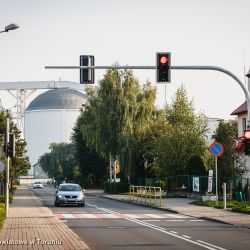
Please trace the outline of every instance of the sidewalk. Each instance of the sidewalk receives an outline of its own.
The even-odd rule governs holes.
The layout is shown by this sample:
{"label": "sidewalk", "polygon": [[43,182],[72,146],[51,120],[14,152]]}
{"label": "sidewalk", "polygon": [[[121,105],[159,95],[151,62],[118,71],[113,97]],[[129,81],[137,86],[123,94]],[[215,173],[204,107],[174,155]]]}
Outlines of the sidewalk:
{"label": "sidewalk", "polygon": [[9,215],[4,224],[3,228],[0,232],[0,249],[63,249],[67,250],[72,249],[80,249],[82,250],[89,249],[87,245],[66,225],[60,220],[56,218],[50,209],[43,206],[39,198],[34,195],[32,191],[25,187],[20,186],[15,193],[13,203],[9,209]]}
{"label": "sidewalk", "polygon": [[[190,216],[201,219],[216,221],[239,226],[244,227],[250,229],[250,215],[232,212],[231,211],[209,207],[198,206],[189,204],[187,204],[195,200],[191,199],[185,198],[163,198],[162,201],[162,206],[157,208],[162,209],[167,211],[176,212],[180,214]],[[125,202],[129,202],[143,205],[143,203],[140,203],[140,199],[138,202],[130,200],[129,195],[115,195],[103,193],[100,193],[100,196],[104,198],[122,201]],[[159,201],[156,202],[159,204]]]}

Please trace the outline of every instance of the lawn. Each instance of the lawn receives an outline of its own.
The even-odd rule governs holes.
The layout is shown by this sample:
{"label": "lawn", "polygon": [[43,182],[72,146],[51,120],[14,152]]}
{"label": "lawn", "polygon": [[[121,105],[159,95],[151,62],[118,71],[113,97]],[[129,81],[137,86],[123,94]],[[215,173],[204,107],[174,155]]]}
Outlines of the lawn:
{"label": "lawn", "polygon": [[[231,211],[242,213],[250,214],[250,203],[241,202],[235,201],[227,201],[227,208],[230,209],[231,209]],[[195,201],[190,203],[191,204],[200,206],[204,206],[213,207],[221,209],[225,206],[224,205],[223,201],[218,201],[218,205],[217,206],[216,201],[204,201],[204,202],[200,200],[199,201]]]}

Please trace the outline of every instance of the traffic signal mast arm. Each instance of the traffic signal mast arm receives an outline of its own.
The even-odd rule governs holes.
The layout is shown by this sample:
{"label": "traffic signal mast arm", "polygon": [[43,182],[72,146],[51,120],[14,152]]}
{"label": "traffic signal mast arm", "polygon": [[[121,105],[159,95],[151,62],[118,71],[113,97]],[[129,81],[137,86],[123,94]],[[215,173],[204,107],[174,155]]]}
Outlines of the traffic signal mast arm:
{"label": "traffic signal mast arm", "polygon": [[[223,68],[215,66],[170,66],[171,70],[210,70],[219,71],[228,75],[234,79],[240,86],[244,92],[245,96],[247,100],[247,111],[248,109],[247,118],[247,128],[250,128],[250,97],[248,92],[246,88],[242,82],[240,81],[238,77],[231,72]],[[45,69],[152,69],[156,70],[157,66],[155,65],[153,66],[45,66]]]}

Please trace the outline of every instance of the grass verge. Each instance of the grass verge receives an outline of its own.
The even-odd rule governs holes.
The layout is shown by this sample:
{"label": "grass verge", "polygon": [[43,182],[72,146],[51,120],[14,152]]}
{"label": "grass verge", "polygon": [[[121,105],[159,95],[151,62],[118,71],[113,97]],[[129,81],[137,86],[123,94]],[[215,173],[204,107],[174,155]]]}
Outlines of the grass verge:
{"label": "grass verge", "polygon": [[[241,213],[250,214],[250,203],[241,202],[235,201],[227,201],[227,208],[232,209],[230,210],[236,212]],[[214,207],[220,209],[221,209],[225,206],[224,205],[223,201],[218,201],[218,205],[217,206],[216,201],[204,201],[198,200],[200,201],[194,201],[189,204],[191,204],[201,206]]]}
{"label": "grass verge", "polygon": [[[0,198],[0,230],[2,229],[4,222],[5,218],[6,220],[5,205],[5,195],[1,195]],[[10,193],[9,199],[10,203],[12,203],[13,197],[12,193],[11,195]]]}
{"label": "grass verge", "polygon": [[0,231],[2,228],[3,224],[6,217],[5,210],[5,203],[2,203],[1,201],[0,206]]}

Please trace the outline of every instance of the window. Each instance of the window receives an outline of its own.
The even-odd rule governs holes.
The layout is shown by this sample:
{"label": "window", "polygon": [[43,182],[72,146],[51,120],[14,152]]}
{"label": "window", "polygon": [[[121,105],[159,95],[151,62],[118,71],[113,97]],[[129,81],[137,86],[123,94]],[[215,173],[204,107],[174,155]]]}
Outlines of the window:
{"label": "window", "polygon": [[242,131],[244,135],[244,131],[246,130],[246,118],[242,118]]}

